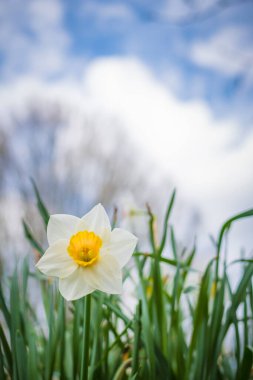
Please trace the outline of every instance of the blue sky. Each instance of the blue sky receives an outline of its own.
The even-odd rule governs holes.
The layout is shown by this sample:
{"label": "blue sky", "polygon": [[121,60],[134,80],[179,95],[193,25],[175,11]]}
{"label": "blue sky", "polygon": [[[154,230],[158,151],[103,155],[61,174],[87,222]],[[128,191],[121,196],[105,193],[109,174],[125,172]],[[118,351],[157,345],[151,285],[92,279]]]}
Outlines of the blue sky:
{"label": "blue sky", "polygon": [[[81,17],[77,6],[71,21],[67,15],[66,20],[70,33],[74,24],[74,51],[79,54],[85,54],[91,57],[103,55],[133,55],[138,57],[151,67],[155,74],[162,80],[166,80],[166,72],[171,71],[177,74],[179,83],[175,83],[174,88],[178,96],[186,99],[198,97],[203,98],[210,104],[214,112],[218,115],[233,113],[242,120],[242,127],[248,127],[252,114],[248,110],[253,94],[253,83],[249,74],[253,61],[252,37],[253,33],[253,2],[236,2],[230,6],[211,6],[205,10],[194,13],[191,6],[183,12],[178,11],[178,15],[173,17],[177,12],[176,5],[174,12],[164,1],[156,2],[152,9],[151,2],[92,2],[93,6],[87,5],[85,15],[85,6]],[[212,40],[213,58],[208,64],[202,56],[193,58],[193,51]],[[223,44],[227,47],[229,55],[219,65],[215,61],[216,50],[220,38],[224,38]],[[113,12],[111,7],[111,17],[105,17],[96,13],[100,6],[108,9],[113,3],[118,9],[118,17],[113,17]],[[231,59],[239,63],[230,69],[226,67]],[[244,55],[251,51],[250,59],[246,64]],[[168,12],[167,18],[164,11],[167,6]],[[248,115],[244,115],[246,109]],[[240,34],[237,39],[236,33]]]}
{"label": "blue sky", "polygon": [[[23,43],[30,54],[35,46],[46,48],[41,36],[44,27],[51,27],[52,35],[55,31],[59,34],[52,39],[56,49],[62,49],[62,59],[77,63],[68,65],[70,75],[79,75],[78,66],[97,57],[120,56],[133,56],[138,58],[148,66],[157,78],[162,81],[182,99],[204,99],[217,117],[230,116],[238,118],[241,128],[245,130],[251,128],[253,112],[250,107],[253,95],[253,46],[252,42],[253,30],[253,1],[232,1],[226,2],[215,0],[203,2],[195,1],[131,1],[74,1],[46,2],[43,8],[38,6],[31,12],[32,5],[40,2],[30,1],[25,2],[17,1],[1,2],[0,11],[2,22],[2,36],[0,40],[1,78],[4,81],[12,76],[28,72],[35,69],[35,63],[31,69],[31,62],[21,53],[14,54],[14,50],[19,50]],[[66,74],[66,66],[56,64],[43,73],[51,80]],[[13,32],[16,39],[12,43],[10,39]],[[60,40],[58,46],[57,36]]]}
{"label": "blue sky", "polygon": [[[200,212],[203,230],[198,232],[208,237],[208,232],[215,235],[220,224],[231,214],[252,207],[253,182],[252,177],[253,147],[253,36],[253,1],[196,0],[144,1],[90,1],[30,0],[24,1],[11,0],[0,2],[0,120],[7,120],[12,111],[24,113],[29,102],[33,97],[57,100],[65,105],[76,108],[76,115],[90,111],[96,114],[110,115],[123,123],[139,149],[158,165],[162,173],[178,188],[179,198]],[[238,228],[235,247],[240,247],[242,240],[252,245],[252,224]]]}

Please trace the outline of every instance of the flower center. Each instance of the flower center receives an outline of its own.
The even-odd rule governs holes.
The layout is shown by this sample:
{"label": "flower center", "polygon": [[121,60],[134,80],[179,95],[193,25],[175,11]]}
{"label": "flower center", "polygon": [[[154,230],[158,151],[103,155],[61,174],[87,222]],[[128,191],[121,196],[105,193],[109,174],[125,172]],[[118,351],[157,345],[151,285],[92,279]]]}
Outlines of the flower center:
{"label": "flower center", "polygon": [[67,250],[70,256],[75,260],[77,264],[84,267],[89,266],[93,264],[97,261],[99,257],[99,253],[102,243],[102,239],[97,235],[93,232],[85,231],[81,231],[71,237],[69,243]]}

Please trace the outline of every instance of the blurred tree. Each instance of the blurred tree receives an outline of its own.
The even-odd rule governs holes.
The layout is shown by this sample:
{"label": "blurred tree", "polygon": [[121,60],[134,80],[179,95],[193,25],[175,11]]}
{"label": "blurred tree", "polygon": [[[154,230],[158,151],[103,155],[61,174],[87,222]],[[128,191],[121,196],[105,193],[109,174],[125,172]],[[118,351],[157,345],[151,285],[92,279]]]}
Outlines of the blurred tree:
{"label": "blurred tree", "polygon": [[34,179],[43,197],[51,212],[65,213],[72,213],[81,216],[95,203],[102,202],[110,211],[124,195],[130,196],[139,204],[144,204],[148,200],[154,206],[159,205],[158,189],[169,192],[169,181],[158,177],[154,178],[155,169],[142,155],[136,148],[126,133],[121,123],[112,117],[91,113],[80,112],[58,101],[50,100],[43,98],[28,99],[24,108],[25,112],[19,113],[14,107],[8,125],[2,126],[2,136],[0,142],[0,160],[1,176],[0,191],[1,197],[0,202],[3,206],[0,211],[1,227],[4,243],[1,250],[6,254],[10,241],[12,249],[20,251],[21,237],[22,231],[19,232],[19,237],[13,241],[13,234],[23,215],[29,221],[34,231],[41,241],[45,235],[42,225],[37,222],[36,210],[34,206],[34,196],[31,184],[30,178]]}

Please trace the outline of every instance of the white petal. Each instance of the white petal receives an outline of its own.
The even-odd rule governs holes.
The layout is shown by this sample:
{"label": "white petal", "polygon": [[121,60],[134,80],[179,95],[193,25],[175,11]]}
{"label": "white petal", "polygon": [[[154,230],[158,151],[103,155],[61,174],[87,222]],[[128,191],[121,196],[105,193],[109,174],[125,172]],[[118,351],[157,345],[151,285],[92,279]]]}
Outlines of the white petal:
{"label": "white petal", "polygon": [[107,293],[112,294],[120,294],[122,291],[122,275],[120,267],[117,261],[113,256],[109,255],[105,255],[99,258],[101,259],[94,265],[89,267],[84,268],[84,275],[89,285],[94,288]]}
{"label": "white petal", "polygon": [[77,267],[77,265],[73,259],[69,255],[67,251],[68,241],[66,240],[59,240],[49,247],[41,258],[35,266],[43,273],[49,276],[55,276],[61,278],[66,277],[73,273]]}
{"label": "white petal", "polygon": [[69,301],[71,300],[75,300],[83,297],[93,292],[95,289],[88,285],[85,276],[84,272],[84,268],[80,267],[78,267],[71,275],[65,278],[59,280],[59,290],[62,295],[65,299]]}
{"label": "white petal", "polygon": [[101,204],[98,204],[89,212],[81,218],[81,221],[77,227],[79,231],[83,231],[85,230],[92,231],[98,235],[103,239],[104,236],[107,236],[109,230],[111,232],[111,228],[109,219],[107,214],[104,208]]}
{"label": "white petal", "polygon": [[138,239],[131,233],[123,229],[117,228],[116,228],[112,231],[111,235],[111,239],[109,245],[106,247],[109,254],[113,256],[118,262],[121,268],[126,265],[126,264],[130,259],[133,253],[136,246],[137,242]]}
{"label": "white petal", "polygon": [[57,241],[61,239],[65,239],[69,240],[71,236],[77,232],[76,228],[79,222],[80,222],[80,218],[71,215],[61,214],[54,214],[56,215],[51,215],[48,223],[47,230],[47,234],[49,245],[51,245]]}

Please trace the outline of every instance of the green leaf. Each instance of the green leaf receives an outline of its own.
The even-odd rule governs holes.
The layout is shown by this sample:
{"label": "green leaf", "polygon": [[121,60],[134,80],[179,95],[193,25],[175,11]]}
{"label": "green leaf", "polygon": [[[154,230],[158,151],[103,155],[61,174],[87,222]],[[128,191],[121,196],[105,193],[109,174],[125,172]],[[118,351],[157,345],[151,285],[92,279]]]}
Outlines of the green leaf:
{"label": "green leaf", "polygon": [[154,379],[172,380],[176,380],[176,377],[170,365],[170,362],[166,360],[165,356],[162,353],[157,346],[155,346],[155,350],[156,366],[156,376]]}
{"label": "green leaf", "polygon": [[229,230],[233,222],[234,222],[241,219],[253,216],[253,209],[250,209],[246,211],[238,214],[232,217],[225,222],[222,226],[219,233],[217,244],[217,253],[216,272],[216,282],[218,279],[218,272],[219,264],[221,249],[222,244],[225,233]]}
{"label": "green leaf", "polygon": [[125,375],[126,369],[130,366],[131,362],[131,359],[127,359],[129,360],[124,361],[118,369],[114,377],[113,376],[113,380],[123,380]]}
{"label": "green leaf", "polygon": [[13,378],[14,380],[18,379],[18,371],[19,365],[17,347],[17,333],[20,329],[20,314],[19,293],[19,289],[17,273],[17,269],[15,269],[15,271],[11,279],[10,300],[11,323],[10,329],[11,347],[12,352],[13,356]]}
{"label": "green leaf", "polygon": [[38,379],[40,378],[37,367],[39,358],[38,358],[36,341],[36,337],[34,332],[30,331],[28,338],[28,346],[29,350],[28,361],[28,375],[29,373],[28,379]]}
{"label": "green leaf", "polygon": [[249,263],[244,271],[244,273],[235,293],[233,295],[232,302],[230,307],[227,312],[226,316],[226,320],[222,331],[222,338],[224,338],[227,332],[230,325],[233,321],[234,316],[238,307],[243,300],[245,296],[246,292],[246,290],[252,278],[253,272],[253,264]]}
{"label": "green leaf", "polygon": [[252,348],[248,347],[245,347],[244,353],[241,365],[237,374],[237,380],[242,380],[240,379],[247,380],[251,378],[251,371],[253,363],[253,352]]}
{"label": "green leaf", "polygon": [[54,310],[55,304],[54,292],[52,288],[53,287],[49,288],[49,303],[50,307],[49,312],[48,326],[49,332],[49,336],[46,344],[45,351],[45,378],[46,380],[50,380],[52,377],[53,372],[55,363],[57,346],[58,342],[58,336],[57,331],[55,314]]}
{"label": "green leaf", "polygon": [[64,366],[65,346],[65,333],[66,329],[65,312],[65,305],[64,298],[60,295],[62,294],[58,293],[58,301],[59,303],[58,308],[57,329],[57,341],[59,342],[58,346],[59,356],[59,368],[62,380],[64,377]]}
{"label": "green leaf", "polygon": [[27,378],[27,353],[25,344],[24,339],[20,331],[18,329],[16,332],[16,355],[18,374],[19,380],[26,380]]}
{"label": "green leaf", "polygon": [[163,233],[161,243],[159,249],[159,255],[161,255],[165,246],[167,235],[169,218],[171,214],[172,209],[174,204],[176,194],[176,190],[174,190],[171,197],[166,213],[164,221]]}
{"label": "green leaf", "polygon": [[2,286],[0,282],[0,308],[2,312],[5,319],[7,325],[10,330],[11,327],[11,316],[6,304],[2,287]]}
{"label": "green leaf", "polygon": [[4,369],[4,359],[1,346],[1,341],[0,344],[0,379],[5,380],[6,378],[6,377]]}
{"label": "green leaf", "polygon": [[[208,265],[202,278],[201,284],[200,285],[200,289],[196,306],[194,312],[193,329],[190,341],[189,350],[187,354],[186,373],[187,375],[191,372],[196,370],[194,359],[194,354],[196,351],[202,354],[200,347],[198,344],[199,340],[201,341],[204,333],[200,328],[202,325],[202,329],[207,326],[207,323],[209,311],[209,302],[211,279],[211,269],[215,259],[212,259]],[[194,379],[197,377],[193,377]]]}
{"label": "green leaf", "polygon": [[[167,259],[163,257],[158,257],[158,260],[163,263],[176,267],[180,264],[180,267],[187,269],[188,271],[195,272],[199,272],[199,271],[192,268],[183,262],[179,262],[175,260],[169,259]],[[134,257],[142,257],[147,258],[156,259],[156,255],[154,254],[148,253],[144,253],[138,252],[133,254]]]}
{"label": "green leaf", "polygon": [[35,194],[37,202],[37,206],[41,216],[44,222],[45,227],[47,227],[48,222],[50,217],[50,215],[41,197],[37,187],[34,180],[32,178],[31,180],[32,184]]}
{"label": "green leaf", "polygon": [[134,378],[136,374],[137,376],[139,365],[139,354],[141,339],[141,322],[142,308],[142,304],[140,300],[136,308],[136,310],[134,324],[134,345],[133,350],[132,369],[132,375],[131,373],[132,378]]}
{"label": "green leaf", "polygon": [[178,258],[177,249],[175,237],[174,230],[172,226],[171,229],[171,239],[172,251],[174,258],[175,261],[178,262]]}
{"label": "green leaf", "polygon": [[149,375],[148,379],[155,380],[155,363],[154,342],[153,331],[150,317],[149,312],[145,282],[142,273],[140,263],[137,256],[135,261],[137,266],[140,280],[140,293],[142,304],[142,325],[143,339],[145,346],[147,354],[148,361]]}
{"label": "green leaf", "polygon": [[[104,298],[103,303],[112,311],[121,319],[127,324],[130,322],[128,317],[116,306],[111,303],[108,299]],[[94,296],[97,300],[98,296],[94,294],[93,294],[93,298]],[[133,330],[133,327],[129,327],[132,328]]]}
{"label": "green leaf", "polygon": [[189,286],[187,287],[183,290],[184,295],[185,294],[190,293],[194,291],[196,291],[197,287],[195,286]]}
{"label": "green leaf", "polygon": [[23,227],[23,228],[25,236],[28,240],[33,248],[35,248],[35,250],[39,252],[40,255],[43,255],[44,253],[44,251],[40,244],[38,243],[34,237],[30,228],[24,220],[22,221]]}
{"label": "green leaf", "polygon": [[8,367],[8,371],[10,375],[12,372],[12,354],[10,349],[9,344],[7,340],[3,329],[1,323],[0,326],[0,341],[2,345],[4,356],[5,354],[6,362]]}

